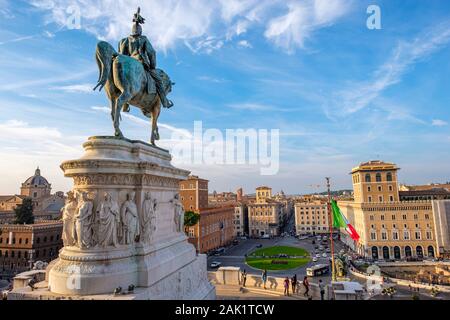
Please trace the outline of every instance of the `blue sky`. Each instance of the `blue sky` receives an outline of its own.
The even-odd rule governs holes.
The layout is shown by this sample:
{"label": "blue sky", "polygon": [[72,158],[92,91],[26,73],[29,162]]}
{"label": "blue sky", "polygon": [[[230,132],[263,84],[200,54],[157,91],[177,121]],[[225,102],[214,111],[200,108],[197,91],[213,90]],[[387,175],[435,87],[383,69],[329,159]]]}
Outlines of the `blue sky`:
{"label": "blue sky", "polygon": [[[166,71],[176,84],[170,97],[176,106],[162,112],[160,119],[162,140],[159,145],[169,148],[173,130],[193,130],[193,121],[202,120],[204,128],[233,129],[241,128],[280,129],[280,172],[273,176],[260,176],[258,166],[184,166],[193,172],[210,180],[210,190],[229,191],[241,186],[250,193],[261,183],[289,193],[302,193],[320,190],[310,185],[323,185],[324,176],[332,176],[334,189],[351,187],[350,170],[360,162],[380,158],[401,166],[400,179],[403,183],[416,184],[450,181],[450,102],[450,2],[442,0],[414,0],[364,1],[325,0],[271,1],[259,0],[189,1],[185,0],[147,1],[38,1],[16,1],[0,0],[0,194],[19,193],[20,182],[33,173],[37,164],[56,190],[69,190],[72,181],[63,177],[59,165],[62,161],[78,157],[82,154],[81,144],[90,135],[112,135],[110,118],[103,110],[108,104],[105,94],[91,91],[99,74],[93,57],[97,40],[104,39],[116,46],[118,41],[129,34],[132,15],[138,5],[147,22],[143,27],[158,53],[158,66]],[[142,115],[134,109],[129,117],[123,119],[122,128],[128,138],[149,140],[149,130]],[[366,27],[367,7],[372,4],[380,5],[382,30],[370,30]],[[71,15],[80,12],[79,29],[72,25]]]}

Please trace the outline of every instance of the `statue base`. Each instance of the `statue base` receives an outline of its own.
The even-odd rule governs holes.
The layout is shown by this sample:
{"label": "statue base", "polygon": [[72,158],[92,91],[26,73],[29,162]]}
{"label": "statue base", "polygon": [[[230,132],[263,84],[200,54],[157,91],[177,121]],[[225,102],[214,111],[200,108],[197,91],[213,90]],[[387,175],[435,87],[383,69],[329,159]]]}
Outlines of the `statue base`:
{"label": "statue base", "polygon": [[[215,299],[215,289],[207,279],[207,268],[206,256],[196,254],[194,246],[188,243],[186,235],[176,227],[173,199],[178,192],[179,181],[186,179],[189,172],[171,166],[171,156],[167,151],[142,142],[108,137],[91,137],[83,146],[86,152],[79,160],[65,161],[61,166],[65,176],[74,179],[74,192],[78,194],[87,193],[93,209],[92,246],[85,247],[65,245],[59,254],[59,258],[51,263],[47,271],[47,279],[42,287],[32,291],[27,288],[16,288],[8,295],[8,299],[207,299]],[[99,231],[98,224],[102,199],[109,193],[122,209],[129,193],[133,193],[139,221],[144,218],[143,202],[148,193],[156,202],[154,229],[146,239],[140,235],[134,243],[128,244],[122,241],[114,246],[105,247],[95,241]]]}

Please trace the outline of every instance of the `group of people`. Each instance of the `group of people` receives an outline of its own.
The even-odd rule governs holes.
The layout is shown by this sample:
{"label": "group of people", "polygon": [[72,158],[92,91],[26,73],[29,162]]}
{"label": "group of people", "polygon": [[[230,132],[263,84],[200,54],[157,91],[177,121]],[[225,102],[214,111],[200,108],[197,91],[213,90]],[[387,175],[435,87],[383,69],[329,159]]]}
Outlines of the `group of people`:
{"label": "group of people", "polygon": [[[303,286],[304,290],[303,296],[308,298],[308,300],[312,300],[312,296],[309,294],[310,288],[310,284],[307,276],[304,277],[302,282],[298,279],[296,273],[292,278],[286,277],[283,282],[284,292],[284,296],[290,296],[290,289],[293,294],[300,294],[300,287]],[[324,300],[325,292],[325,284],[320,279],[318,285],[320,293],[321,299]],[[266,269],[262,271],[261,278],[262,284],[264,289],[267,289],[266,285],[268,277]],[[245,268],[242,273],[242,284],[244,288],[246,285],[247,275]]]}

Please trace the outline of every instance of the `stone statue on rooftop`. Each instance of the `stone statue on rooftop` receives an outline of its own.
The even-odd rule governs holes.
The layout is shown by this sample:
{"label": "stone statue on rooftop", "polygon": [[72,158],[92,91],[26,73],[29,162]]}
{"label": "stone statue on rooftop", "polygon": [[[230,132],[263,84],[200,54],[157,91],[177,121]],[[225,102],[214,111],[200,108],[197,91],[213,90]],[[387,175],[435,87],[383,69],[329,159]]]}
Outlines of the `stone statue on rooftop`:
{"label": "stone statue on rooftop", "polygon": [[140,14],[140,7],[134,15],[131,35],[121,40],[118,54],[108,42],[101,41],[97,44],[96,53],[96,59],[100,73],[98,82],[94,90],[104,88],[110,101],[112,118],[116,137],[124,138],[119,126],[121,111],[129,112],[130,105],[140,108],[144,115],[152,119],[151,143],[155,145],[155,140],[159,140],[157,121],[161,110],[160,104],[169,109],[174,104],[166,97],[171,91],[173,83],[164,71],[156,68],[156,53],[147,37],[142,34],[142,25],[146,21]]}

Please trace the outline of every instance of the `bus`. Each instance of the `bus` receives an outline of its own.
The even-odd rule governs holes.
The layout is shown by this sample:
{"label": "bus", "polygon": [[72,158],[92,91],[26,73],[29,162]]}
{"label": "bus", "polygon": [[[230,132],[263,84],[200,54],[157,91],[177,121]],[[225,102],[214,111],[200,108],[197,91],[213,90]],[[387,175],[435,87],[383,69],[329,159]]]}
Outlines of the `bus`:
{"label": "bus", "polygon": [[306,269],[306,274],[311,277],[320,276],[328,273],[329,271],[329,266],[325,264],[317,264],[319,265],[315,265]]}

